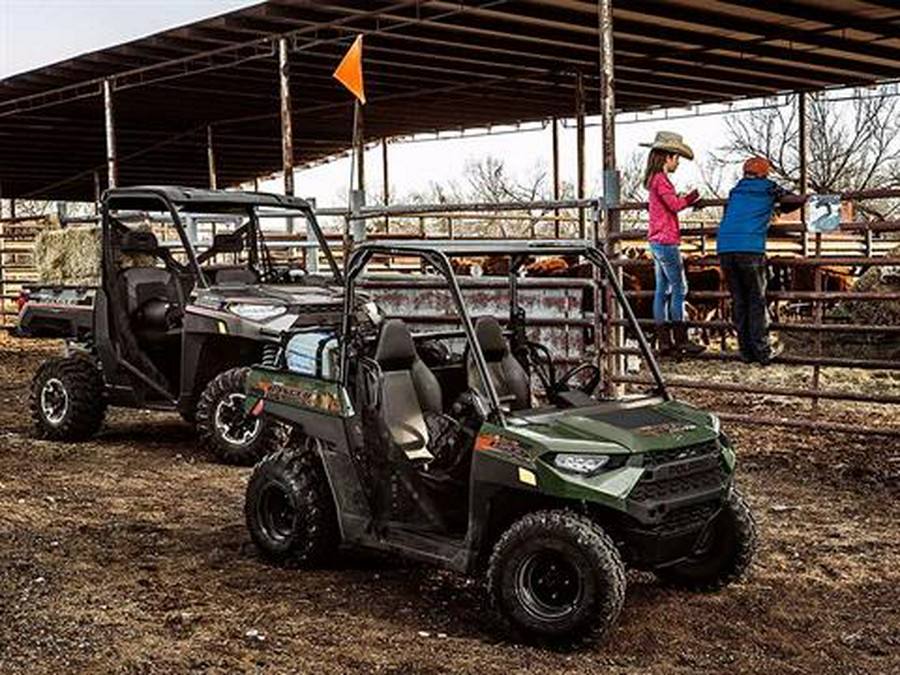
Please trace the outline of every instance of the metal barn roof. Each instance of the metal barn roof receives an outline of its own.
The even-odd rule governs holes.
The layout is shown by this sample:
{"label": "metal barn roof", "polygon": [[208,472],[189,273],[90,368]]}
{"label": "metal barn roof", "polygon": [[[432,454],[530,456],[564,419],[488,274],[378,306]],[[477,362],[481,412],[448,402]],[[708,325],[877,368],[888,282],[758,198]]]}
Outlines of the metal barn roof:
{"label": "metal barn roof", "polygon": [[[211,125],[219,182],[224,185],[245,181],[281,168],[277,41],[283,35],[291,39],[291,78],[295,162],[298,166],[331,156],[348,148],[352,122],[351,97],[330,75],[356,33],[365,33],[366,139],[433,131],[573,116],[577,73],[582,72],[589,115],[599,109],[599,35],[597,2],[573,0],[272,0],[234,12],[0,80],[0,192],[1,196],[93,200],[95,170],[104,175],[105,157],[102,79],[113,78],[120,184],[171,183],[199,186],[207,185],[207,127]],[[767,3],[738,0],[623,0],[614,2],[615,87],[618,110],[634,111],[886,81],[900,75],[900,8],[894,0],[781,0]]]}

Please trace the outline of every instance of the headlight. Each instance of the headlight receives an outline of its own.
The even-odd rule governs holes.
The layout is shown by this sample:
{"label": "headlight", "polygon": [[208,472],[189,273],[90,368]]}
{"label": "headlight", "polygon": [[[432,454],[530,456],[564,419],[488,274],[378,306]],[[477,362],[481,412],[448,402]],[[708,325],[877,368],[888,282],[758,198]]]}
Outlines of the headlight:
{"label": "headlight", "polygon": [[710,414],[710,426],[715,433],[718,434],[721,432],[721,422],[719,417],[714,414]]}
{"label": "headlight", "polygon": [[566,472],[589,476],[593,475],[609,463],[610,456],[604,455],[565,454],[558,454],[553,457],[553,465],[557,468]]}
{"label": "headlight", "polygon": [[265,321],[281,316],[287,312],[287,307],[282,305],[260,304],[236,303],[227,305],[227,310],[236,315],[249,320],[258,322]]}

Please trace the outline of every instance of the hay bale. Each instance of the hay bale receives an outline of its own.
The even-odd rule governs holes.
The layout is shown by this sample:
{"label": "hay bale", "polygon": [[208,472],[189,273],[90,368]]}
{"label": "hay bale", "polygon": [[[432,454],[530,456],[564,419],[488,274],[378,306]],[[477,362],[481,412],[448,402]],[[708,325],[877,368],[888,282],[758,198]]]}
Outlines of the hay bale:
{"label": "hay bale", "polygon": [[[837,304],[833,316],[850,321],[855,324],[886,325],[900,325],[900,298],[893,300],[846,300]],[[896,266],[873,266],[857,280],[853,288],[853,292],[900,293],[900,269]],[[900,256],[900,246],[888,252],[888,256],[895,257]]]}
{"label": "hay bale", "polygon": [[[36,269],[39,283],[47,284],[97,286],[101,284],[102,264],[102,238],[100,225],[82,225],[44,230],[37,235],[33,250]],[[153,267],[161,264],[157,258],[148,254],[123,255],[119,261],[119,268],[124,269],[135,267]],[[136,230],[151,230],[151,223],[140,223],[132,228]]]}
{"label": "hay bale", "polygon": [[83,225],[42,231],[36,237],[34,247],[34,259],[39,282],[47,284],[82,285],[99,285],[101,273],[101,236],[100,227],[96,225]]}

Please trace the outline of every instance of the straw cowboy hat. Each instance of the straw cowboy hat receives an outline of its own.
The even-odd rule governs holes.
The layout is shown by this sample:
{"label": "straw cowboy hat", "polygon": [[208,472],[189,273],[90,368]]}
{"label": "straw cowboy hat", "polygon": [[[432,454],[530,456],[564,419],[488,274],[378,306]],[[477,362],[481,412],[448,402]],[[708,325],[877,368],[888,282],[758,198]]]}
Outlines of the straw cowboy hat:
{"label": "straw cowboy hat", "polygon": [[640,146],[666,151],[680,155],[689,160],[694,160],[694,155],[693,150],[684,142],[681,135],[673,132],[663,131],[658,131],[653,143],[640,143]]}

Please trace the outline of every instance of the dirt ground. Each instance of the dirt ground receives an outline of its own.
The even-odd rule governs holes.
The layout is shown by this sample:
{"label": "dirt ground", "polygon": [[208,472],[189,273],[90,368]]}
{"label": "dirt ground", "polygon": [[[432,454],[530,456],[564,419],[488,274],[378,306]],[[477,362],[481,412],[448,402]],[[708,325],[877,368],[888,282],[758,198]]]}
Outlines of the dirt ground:
{"label": "dirt ground", "polygon": [[114,411],[97,440],[77,446],[37,441],[30,436],[26,387],[33,369],[54,347],[0,337],[0,673],[238,673],[514,673],[900,673],[900,443],[896,439],[739,427],[728,429],[740,448],[739,484],[756,513],[761,535],[759,557],[745,582],[710,596],[665,590],[649,575],[630,574],[625,608],[618,626],[605,642],[576,651],[546,651],[507,643],[495,628],[479,582],[389,558],[343,556],[328,569],[305,571],[275,569],[259,560],[242,524],[242,501],[249,470],[215,465],[197,449],[190,430],[172,415]]}

